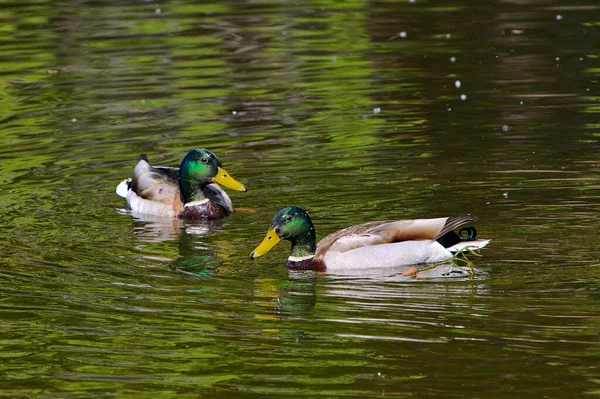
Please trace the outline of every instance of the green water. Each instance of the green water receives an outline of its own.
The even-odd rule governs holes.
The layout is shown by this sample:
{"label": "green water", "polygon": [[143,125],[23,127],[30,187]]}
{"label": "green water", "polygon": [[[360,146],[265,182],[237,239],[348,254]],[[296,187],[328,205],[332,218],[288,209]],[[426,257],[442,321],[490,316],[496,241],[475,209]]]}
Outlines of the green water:
{"label": "green water", "polygon": [[[600,263],[598,259],[600,113],[598,80],[599,6],[596,1],[562,2],[395,1],[227,2],[0,2],[0,239],[3,245],[0,260],[0,398],[86,398],[477,397],[594,397],[600,394]],[[414,279],[393,273],[369,277],[287,272],[284,264],[290,247],[284,242],[254,262],[248,256],[263,237],[277,208],[293,204],[309,210],[320,238],[343,227],[372,220],[475,214],[480,236],[494,241],[475,261],[475,278]],[[157,164],[176,166],[189,149],[201,146],[217,152],[227,170],[250,189],[247,193],[229,192],[235,207],[250,208],[213,224],[134,219],[113,189],[130,174],[140,152]]]}

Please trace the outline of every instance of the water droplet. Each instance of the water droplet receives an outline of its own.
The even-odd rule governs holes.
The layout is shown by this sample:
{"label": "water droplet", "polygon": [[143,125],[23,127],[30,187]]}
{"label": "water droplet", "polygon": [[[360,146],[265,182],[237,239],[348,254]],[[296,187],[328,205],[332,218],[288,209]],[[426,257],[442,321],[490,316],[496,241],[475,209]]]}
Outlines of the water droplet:
{"label": "water droplet", "polygon": [[71,122],[73,123],[77,122],[77,119],[76,118],[72,118]]}
{"label": "water droplet", "polygon": [[455,86],[456,88],[460,88],[461,86],[461,82],[460,80],[456,80],[455,82]]}
{"label": "water droplet", "polygon": [[503,125],[502,127],[502,131],[507,132],[509,131],[509,126],[507,125]]}
{"label": "water droplet", "polygon": [[401,38],[406,38],[407,36],[407,32],[405,31],[401,31],[403,32],[399,32],[398,35]]}
{"label": "water droplet", "polygon": [[446,39],[450,39],[451,38],[451,34],[449,33],[448,33],[445,35]]}
{"label": "water droplet", "polygon": [[520,101],[520,105],[523,105],[525,103],[522,101]]}
{"label": "water droplet", "polygon": [[235,115],[233,116],[237,115],[237,111],[232,111],[232,115]]}
{"label": "water droplet", "polygon": [[560,57],[557,57],[556,56],[555,61],[559,62],[557,61],[560,61]]}
{"label": "water droplet", "polygon": [[563,19],[563,16],[559,14],[557,15],[556,16],[556,20],[559,21]]}
{"label": "water droplet", "polygon": [[447,109],[448,112],[451,112],[451,108],[449,106]]}
{"label": "water droplet", "polygon": [[449,57],[451,58],[449,59],[451,63],[455,63],[457,59],[455,58],[457,57],[451,56],[453,57]]}
{"label": "water droplet", "polygon": [[416,0],[409,0],[409,3],[413,4],[416,3]]}
{"label": "water droplet", "polygon": [[464,101],[465,99],[466,101],[467,95],[465,94],[461,94],[460,97],[460,99]]}
{"label": "water droplet", "polygon": [[378,108],[374,108],[373,111],[374,114],[379,114],[381,112],[381,108],[377,107]]}

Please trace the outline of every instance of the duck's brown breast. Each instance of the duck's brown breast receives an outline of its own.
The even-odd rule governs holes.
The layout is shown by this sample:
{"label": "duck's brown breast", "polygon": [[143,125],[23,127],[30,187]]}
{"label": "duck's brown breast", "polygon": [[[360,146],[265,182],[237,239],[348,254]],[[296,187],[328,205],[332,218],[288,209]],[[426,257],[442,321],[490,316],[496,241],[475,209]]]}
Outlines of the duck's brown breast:
{"label": "duck's brown breast", "polygon": [[229,214],[227,210],[219,205],[211,202],[207,202],[209,203],[196,206],[184,206],[182,210],[178,215],[179,219],[195,220],[202,219],[211,220],[223,218]]}

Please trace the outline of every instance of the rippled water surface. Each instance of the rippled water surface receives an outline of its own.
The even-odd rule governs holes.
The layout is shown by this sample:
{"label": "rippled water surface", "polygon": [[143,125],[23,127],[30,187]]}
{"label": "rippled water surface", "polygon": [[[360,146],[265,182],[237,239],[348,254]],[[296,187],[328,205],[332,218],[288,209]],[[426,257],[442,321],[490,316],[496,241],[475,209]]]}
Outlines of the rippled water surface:
{"label": "rippled water surface", "polygon": [[[600,394],[600,269],[598,236],[600,191],[599,4],[595,1],[420,1],[196,2],[166,1],[60,2],[0,0],[0,238],[3,242],[0,263],[0,397],[80,398],[431,397],[590,397]],[[474,278],[411,278],[392,271],[380,275],[352,276],[288,272],[284,265],[290,245],[283,243],[255,262],[247,256],[262,239],[276,209],[293,203],[309,210],[320,238],[349,225],[380,219],[476,214],[479,234],[494,241],[475,261]],[[229,192],[235,206],[243,209],[214,224],[186,223],[133,217],[113,189],[130,174],[140,152],[158,164],[177,165],[189,149],[201,146],[215,150],[230,173],[249,187],[248,193]]]}

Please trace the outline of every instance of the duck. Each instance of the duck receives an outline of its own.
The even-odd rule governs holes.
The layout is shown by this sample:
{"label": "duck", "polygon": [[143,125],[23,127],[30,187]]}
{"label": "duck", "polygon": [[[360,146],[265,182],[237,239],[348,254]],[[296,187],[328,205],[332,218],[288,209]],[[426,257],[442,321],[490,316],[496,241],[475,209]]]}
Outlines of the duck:
{"label": "duck", "polygon": [[179,168],[152,166],[145,154],[140,155],[133,172],[133,176],[120,182],[116,190],[117,194],[126,199],[131,210],[136,213],[190,220],[213,220],[225,217],[234,210],[231,200],[219,184],[231,189],[244,192],[248,190],[246,186],[236,180],[223,168],[220,160],[213,152],[205,148],[197,148],[188,152],[181,162]]}
{"label": "duck", "polygon": [[265,237],[249,256],[254,259],[265,254],[283,239],[291,242],[291,250],[286,265],[289,270],[311,270],[321,272],[336,272],[351,271],[356,274],[357,269],[379,269],[389,267],[406,267],[423,264],[433,264],[446,261],[453,257],[453,253],[479,249],[488,245],[491,240],[477,239],[477,230],[473,227],[463,227],[458,233],[454,230],[477,219],[470,215],[425,219],[386,221],[377,221],[349,227],[326,236],[317,245],[315,229],[310,217],[306,211],[296,206],[288,206],[280,209],[275,215]]}

